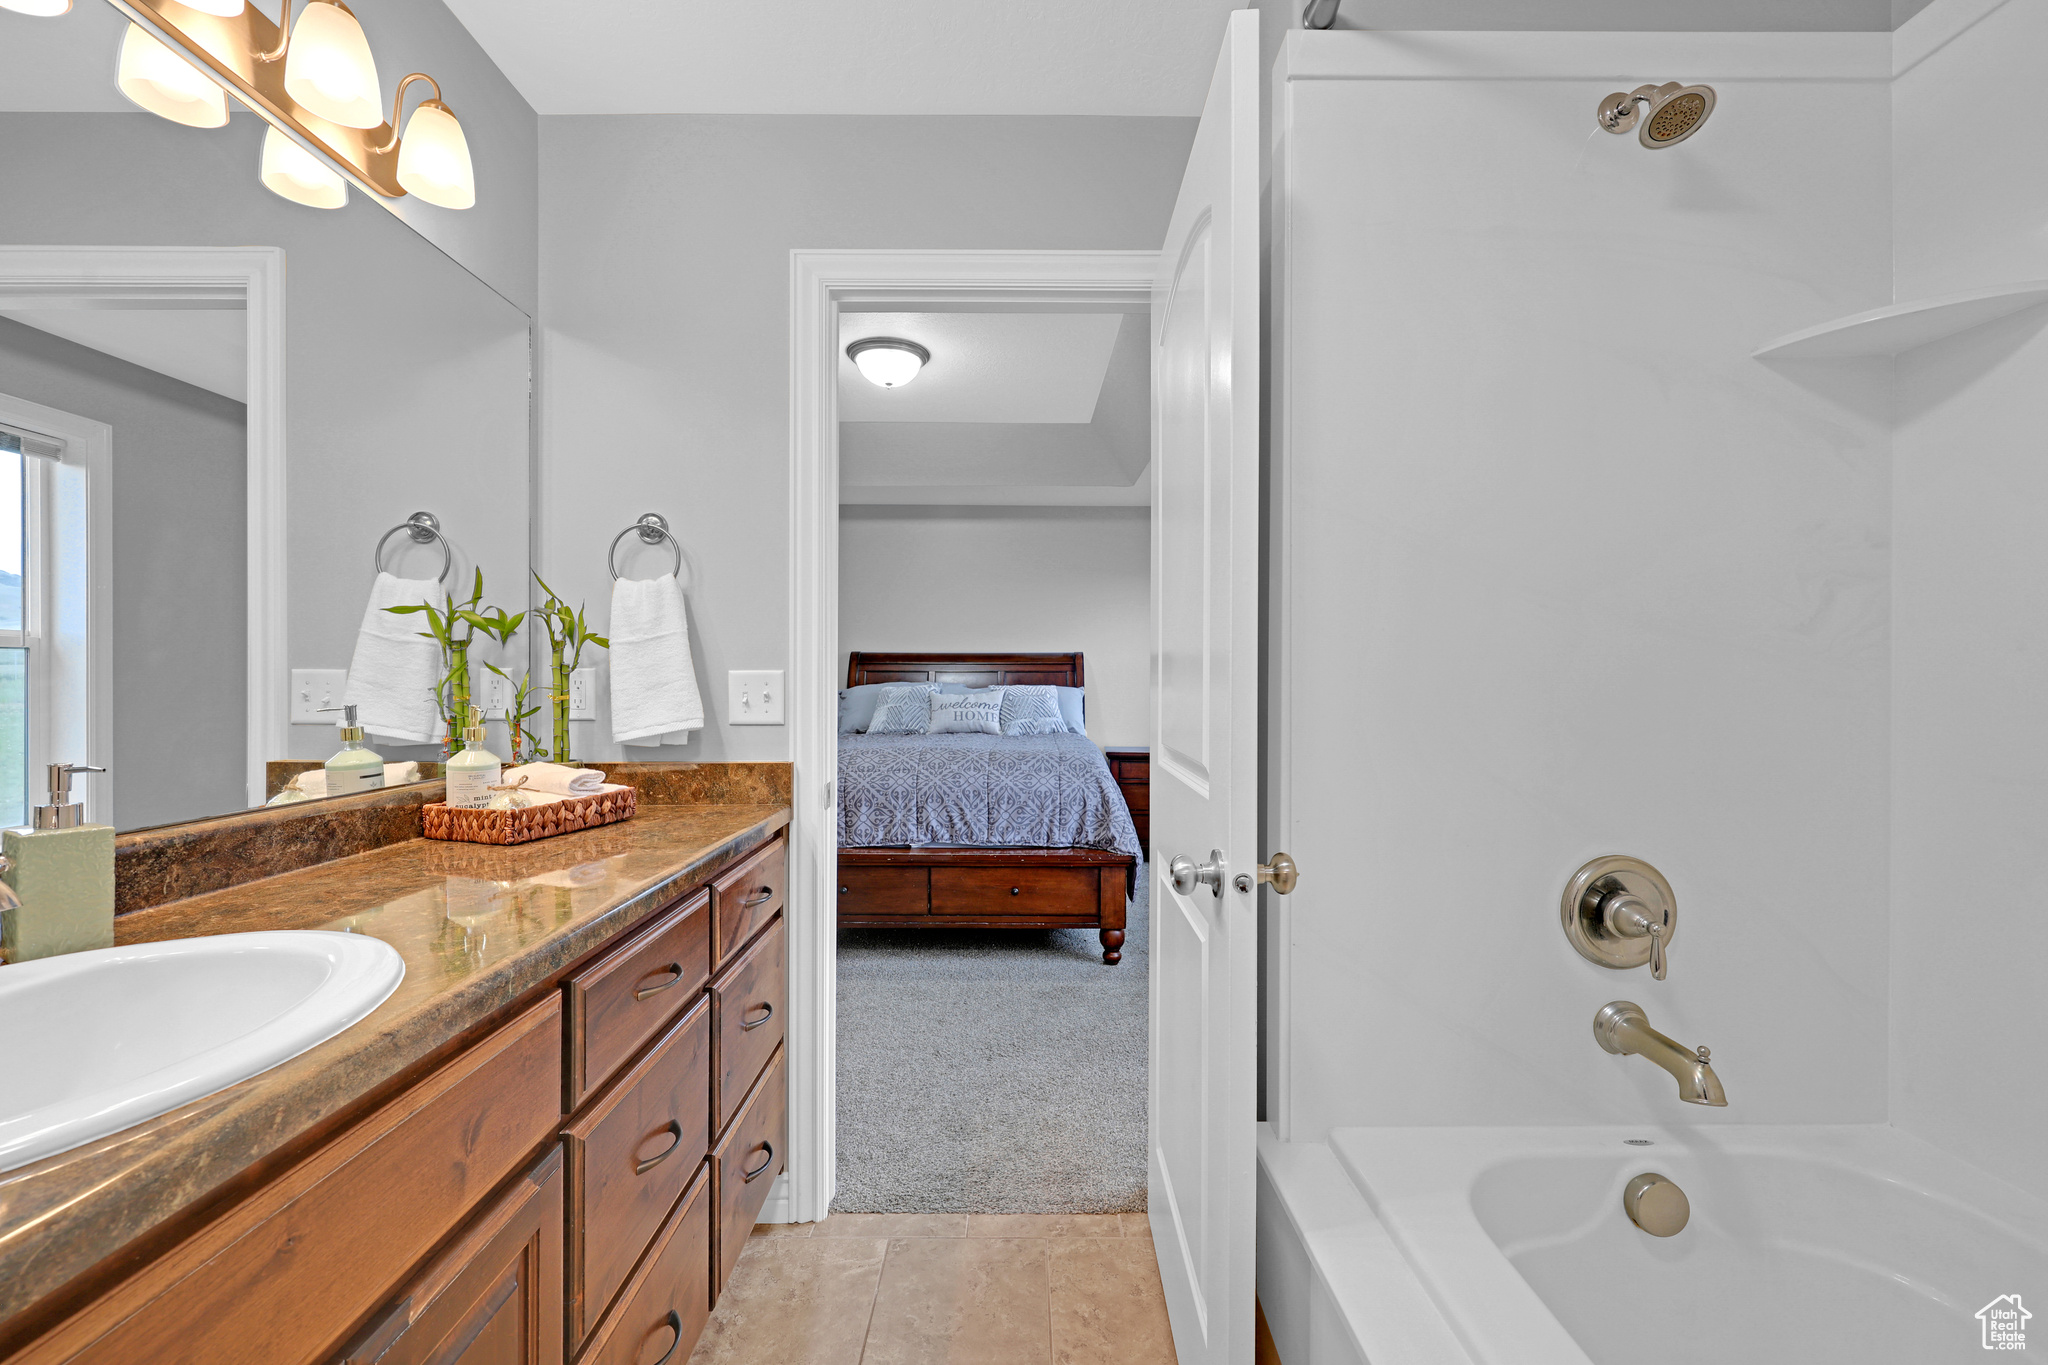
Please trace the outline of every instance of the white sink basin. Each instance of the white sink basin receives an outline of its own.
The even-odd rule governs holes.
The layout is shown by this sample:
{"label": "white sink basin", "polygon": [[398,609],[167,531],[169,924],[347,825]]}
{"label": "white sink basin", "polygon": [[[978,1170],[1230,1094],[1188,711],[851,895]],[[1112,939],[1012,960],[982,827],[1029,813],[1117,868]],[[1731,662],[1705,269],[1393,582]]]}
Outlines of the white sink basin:
{"label": "white sink basin", "polygon": [[388,944],[367,936],[327,931],[277,931],[214,936],[108,948],[0,967],[0,1172],[122,1130],[267,1070],[325,1041],[365,1016],[393,992],[404,976],[403,958]]}

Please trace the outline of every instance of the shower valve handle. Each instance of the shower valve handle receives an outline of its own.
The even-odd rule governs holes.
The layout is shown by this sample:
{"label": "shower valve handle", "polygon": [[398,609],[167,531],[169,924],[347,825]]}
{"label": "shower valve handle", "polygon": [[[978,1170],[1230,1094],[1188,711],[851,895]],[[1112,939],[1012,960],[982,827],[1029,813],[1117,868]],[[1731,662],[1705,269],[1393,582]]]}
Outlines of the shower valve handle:
{"label": "shower valve handle", "polygon": [[1650,942],[1650,962],[1653,978],[1660,981],[1666,979],[1668,963],[1665,940],[1666,926],[1663,920],[1651,916],[1650,908],[1641,900],[1623,890],[1607,894],[1600,903],[1600,915],[1609,933],[1618,937],[1631,938],[1648,937]]}

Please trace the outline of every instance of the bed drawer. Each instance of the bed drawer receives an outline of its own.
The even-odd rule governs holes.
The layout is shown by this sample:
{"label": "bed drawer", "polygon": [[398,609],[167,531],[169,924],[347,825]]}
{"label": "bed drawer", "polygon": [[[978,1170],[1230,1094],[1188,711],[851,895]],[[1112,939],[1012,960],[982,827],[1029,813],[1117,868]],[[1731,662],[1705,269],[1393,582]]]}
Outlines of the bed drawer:
{"label": "bed drawer", "polygon": [[965,916],[988,918],[1009,915],[1036,917],[1061,916],[1093,917],[1098,913],[1099,879],[1095,868],[962,868],[938,867],[931,870],[931,913],[935,916]]}
{"label": "bed drawer", "polygon": [[838,910],[842,916],[860,917],[923,916],[930,911],[930,869],[922,867],[842,866],[839,870]]}
{"label": "bed drawer", "polygon": [[714,1133],[723,1131],[786,1034],[786,922],[778,920],[735,962],[723,972],[713,986],[714,1029],[718,1040]]}
{"label": "bed drawer", "polygon": [[713,1156],[717,1206],[717,1273],[713,1295],[724,1286],[751,1233],[758,1214],[785,1163],[787,1104],[782,1053],[777,1053]]}
{"label": "bed drawer", "polygon": [[706,1163],[665,1226],[650,1254],[622,1296],[617,1310],[606,1318],[580,1361],[580,1365],[632,1365],[659,1360],[678,1365],[686,1361],[709,1316],[711,1296],[711,1169]]}
{"label": "bed drawer", "polygon": [[580,1341],[623,1285],[641,1253],[688,1182],[710,1145],[711,1010],[709,997],[700,997],[698,1004],[583,1117],[563,1131],[569,1166],[570,1221],[568,1277],[571,1340]]}
{"label": "bed drawer", "polygon": [[574,1110],[674,1016],[711,974],[709,893],[700,891],[676,908],[657,917],[655,926],[567,981],[568,1030],[567,1107]]}
{"label": "bed drawer", "polygon": [[784,906],[786,887],[786,842],[780,837],[713,883],[713,903],[715,960],[723,964]]}

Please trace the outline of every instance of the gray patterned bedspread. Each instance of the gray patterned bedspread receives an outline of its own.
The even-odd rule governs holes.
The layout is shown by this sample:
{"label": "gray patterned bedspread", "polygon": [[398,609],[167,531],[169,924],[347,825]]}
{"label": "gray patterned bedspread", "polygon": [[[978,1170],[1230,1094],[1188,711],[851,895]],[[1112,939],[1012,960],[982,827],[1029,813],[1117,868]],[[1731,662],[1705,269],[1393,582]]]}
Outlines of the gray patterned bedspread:
{"label": "gray patterned bedspread", "polygon": [[1101,750],[1084,735],[1012,736],[977,734],[904,735],[839,735],[839,840],[842,846],[1091,847],[1143,856],[1133,823]]}

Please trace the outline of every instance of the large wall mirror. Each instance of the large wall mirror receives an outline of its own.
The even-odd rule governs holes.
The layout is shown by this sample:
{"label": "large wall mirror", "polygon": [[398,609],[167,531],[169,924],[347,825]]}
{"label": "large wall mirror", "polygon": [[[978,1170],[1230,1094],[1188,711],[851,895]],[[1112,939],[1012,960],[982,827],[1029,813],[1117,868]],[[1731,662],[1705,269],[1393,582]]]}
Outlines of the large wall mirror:
{"label": "large wall mirror", "polygon": [[[256,177],[266,124],[241,109],[215,129],[186,128],[128,106],[110,88],[125,17],[86,0],[60,21],[4,15],[0,43],[0,223],[0,786],[0,825],[19,824],[42,798],[44,763],[74,762],[108,769],[78,782],[89,818],[129,830],[238,811],[270,799],[291,760],[321,760],[342,746],[332,706],[356,652],[378,564],[395,578],[468,598],[481,572],[484,601],[517,613],[527,604],[531,326],[526,314],[360,191],[341,209],[312,209],[271,194]],[[105,68],[104,109],[37,99],[53,52]],[[394,763],[442,759],[436,737],[372,735],[367,742]],[[436,519],[439,535],[388,534],[423,511]],[[513,663],[480,636],[473,663]],[[417,680],[401,673],[382,685],[412,690]]]}

